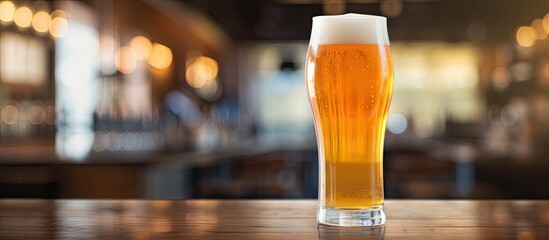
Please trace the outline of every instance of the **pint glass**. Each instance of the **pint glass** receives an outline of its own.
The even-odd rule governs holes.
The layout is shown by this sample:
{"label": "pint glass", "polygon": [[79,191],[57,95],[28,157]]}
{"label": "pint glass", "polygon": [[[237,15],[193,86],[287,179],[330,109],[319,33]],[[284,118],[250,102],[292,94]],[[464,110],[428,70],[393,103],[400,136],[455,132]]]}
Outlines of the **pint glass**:
{"label": "pint glass", "polygon": [[306,64],[306,80],[309,97],[314,116],[319,158],[319,187],[317,221],[322,224],[340,226],[371,226],[385,223],[382,164],[384,139],[387,115],[392,95],[393,85],[393,69],[386,24],[386,18],[378,16],[350,14],[335,16],[322,16],[314,17]]}

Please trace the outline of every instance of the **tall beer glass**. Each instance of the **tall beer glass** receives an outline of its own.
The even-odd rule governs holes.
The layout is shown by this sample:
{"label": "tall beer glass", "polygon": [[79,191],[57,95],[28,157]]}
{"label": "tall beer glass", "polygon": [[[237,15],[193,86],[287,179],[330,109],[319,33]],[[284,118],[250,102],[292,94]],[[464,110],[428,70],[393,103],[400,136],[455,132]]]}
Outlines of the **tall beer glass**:
{"label": "tall beer glass", "polygon": [[310,102],[314,116],[319,158],[319,194],[317,219],[320,224],[343,226],[371,226],[385,223],[382,164],[384,136],[388,109],[391,101],[393,86],[393,68],[386,25],[386,18],[378,16],[351,14],[334,16],[322,16],[314,17],[306,64],[306,80]]}

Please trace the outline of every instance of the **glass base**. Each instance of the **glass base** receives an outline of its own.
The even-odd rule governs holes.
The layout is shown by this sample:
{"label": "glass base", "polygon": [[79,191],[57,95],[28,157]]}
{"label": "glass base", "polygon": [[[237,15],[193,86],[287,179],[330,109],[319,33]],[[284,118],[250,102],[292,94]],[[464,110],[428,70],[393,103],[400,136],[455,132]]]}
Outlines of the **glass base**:
{"label": "glass base", "polygon": [[342,240],[346,239],[361,240],[385,240],[385,225],[378,226],[362,227],[340,227],[330,226],[319,224],[317,228],[319,235],[319,240]]}
{"label": "glass base", "polygon": [[384,211],[383,206],[379,207],[362,209],[346,209],[327,207],[321,206],[318,210],[317,219],[318,223],[326,225],[335,226],[376,226],[381,225],[385,223],[385,215]]}

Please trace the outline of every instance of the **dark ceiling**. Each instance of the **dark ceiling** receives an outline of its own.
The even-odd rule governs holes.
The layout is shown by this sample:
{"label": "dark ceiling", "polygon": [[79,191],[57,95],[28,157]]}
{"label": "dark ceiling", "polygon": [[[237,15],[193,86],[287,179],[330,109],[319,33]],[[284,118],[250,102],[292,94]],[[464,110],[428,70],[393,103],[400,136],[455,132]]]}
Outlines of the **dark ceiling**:
{"label": "dark ceiling", "polygon": [[[542,17],[549,12],[549,0],[402,0],[402,14],[398,17],[389,19],[388,24],[391,40],[435,40],[458,41],[469,40],[468,27],[475,26],[485,33],[484,41],[504,40],[511,39],[515,28],[520,25],[528,25],[536,18]],[[235,41],[264,40],[306,40],[309,36],[311,25],[311,17],[323,14],[322,0],[179,0],[188,6],[204,13],[209,16],[231,36]],[[381,15],[379,0],[347,0],[345,6],[345,12]]]}

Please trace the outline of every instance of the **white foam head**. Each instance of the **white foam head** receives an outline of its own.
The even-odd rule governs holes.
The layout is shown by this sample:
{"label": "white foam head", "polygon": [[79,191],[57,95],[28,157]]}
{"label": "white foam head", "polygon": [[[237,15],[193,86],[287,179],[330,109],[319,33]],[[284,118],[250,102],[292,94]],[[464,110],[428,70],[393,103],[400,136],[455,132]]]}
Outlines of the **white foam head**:
{"label": "white foam head", "polygon": [[313,24],[310,44],[314,46],[318,45],[333,44],[367,44],[390,45],[387,31],[386,18],[381,16],[354,14],[345,14],[343,15],[319,16],[313,18]]}

